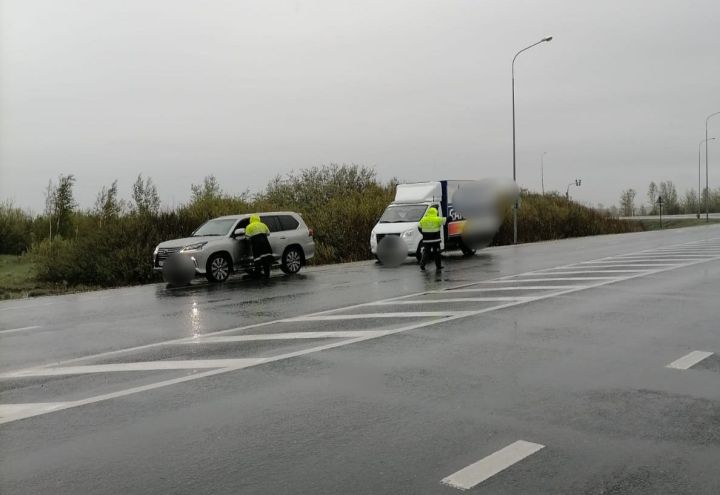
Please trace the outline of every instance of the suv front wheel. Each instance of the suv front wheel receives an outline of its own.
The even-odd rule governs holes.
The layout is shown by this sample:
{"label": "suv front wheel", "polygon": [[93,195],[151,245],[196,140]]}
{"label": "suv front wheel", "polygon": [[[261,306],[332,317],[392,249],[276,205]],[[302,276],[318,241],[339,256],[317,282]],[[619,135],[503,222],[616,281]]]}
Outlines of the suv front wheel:
{"label": "suv front wheel", "polygon": [[223,254],[219,253],[211,256],[207,262],[206,271],[206,277],[208,281],[216,283],[223,282],[229,277],[231,269],[231,265],[228,257]]}
{"label": "suv front wheel", "polygon": [[304,263],[304,256],[301,248],[294,246],[290,246],[284,252],[281,259],[281,270],[286,274],[294,274],[299,272]]}

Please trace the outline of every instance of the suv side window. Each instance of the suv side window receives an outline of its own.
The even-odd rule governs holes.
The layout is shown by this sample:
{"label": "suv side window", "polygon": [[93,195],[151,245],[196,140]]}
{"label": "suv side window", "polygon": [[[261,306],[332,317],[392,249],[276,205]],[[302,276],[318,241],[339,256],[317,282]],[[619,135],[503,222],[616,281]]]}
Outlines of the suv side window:
{"label": "suv side window", "polygon": [[297,219],[290,215],[280,215],[278,216],[282,230],[286,231],[289,230],[296,230],[300,224]]}
{"label": "suv side window", "polygon": [[244,218],[246,219],[241,219],[235,227],[235,229],[233,230],[242,228],[245,229],[249,224],[249,218]]}
{"label": "suv side window", "polygon": [[268,228],[271,233],[281,231],[280,224],[277,216],[271,215],[273,216],[264,216],[260,216],[262,222],[266,224]]}

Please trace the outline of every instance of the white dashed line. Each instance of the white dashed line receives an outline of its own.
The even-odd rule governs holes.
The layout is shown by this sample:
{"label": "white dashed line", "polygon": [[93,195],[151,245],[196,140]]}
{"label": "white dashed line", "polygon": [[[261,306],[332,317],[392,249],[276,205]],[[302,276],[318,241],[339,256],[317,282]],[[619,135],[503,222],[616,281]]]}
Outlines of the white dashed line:
{"label": "white dashed line", "polygon": [[544,448],[545,445],[519,440],[476,462],[460,470],[441,480],[441,482],[445,484],[461,490],[468,490]]}
{"label": "white dashed line", "polygon": [[36,329],[41,327],[39,326],[26,326],[28,327],[23,327],[12,329],[0,330],[0,334],[12,333]]}
{"label": "white dashed line", "polygon": [[667,365],[666,367],[676,369],[682,370],[686,370],[699,363],[713,354],[712,352],[700,351],[693,351],[679,359]]}
{"label": "white dashed line", "polygon": [[[501,283],[524,282],[532,282],[555,281],[572,281],[576,280],[580,281],[595,280],[608,280],[612,279],[617,280],[623,280],[623,278],[617,277],[549,277],[543,278],[527,278],[507,280],[493,280],[482,282],[485,283]],[[536,273],[527,274],[529,275],[534,276],[541,275]],[[523,275],[517,275],[520,276],[525,276]]]}

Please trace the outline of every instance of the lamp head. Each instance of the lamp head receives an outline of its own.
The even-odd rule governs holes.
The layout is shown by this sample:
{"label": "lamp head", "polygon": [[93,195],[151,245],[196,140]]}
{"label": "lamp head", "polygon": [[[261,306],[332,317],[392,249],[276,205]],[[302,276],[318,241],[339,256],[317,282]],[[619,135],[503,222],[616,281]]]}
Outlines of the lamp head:
{"label": "lamp head", "polygon": [[543,42],[548,42],[552,40],[554,38],[551,36],[547,37],[546,37],[541,40]]}

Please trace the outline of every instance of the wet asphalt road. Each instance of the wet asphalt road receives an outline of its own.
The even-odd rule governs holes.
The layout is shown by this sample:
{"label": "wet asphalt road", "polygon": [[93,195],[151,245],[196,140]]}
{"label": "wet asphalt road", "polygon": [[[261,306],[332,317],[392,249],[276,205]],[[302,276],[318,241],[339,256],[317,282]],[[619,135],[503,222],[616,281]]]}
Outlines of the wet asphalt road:
{"label": "wet asphalt road", "polygon": [[[447,257],[443,274],[421,273],[414,264],[386,270],[370,262],[308,269],[297,277],[276,276],[267,282],[236,279],[220,287],[202,283],[171,291],[160,285],[1,303],[0,315],[0,493],[427,494],[460,493],[440,481],[521,439],[545,447],[472,486],[470,494],[718,494],[720,483],[720,225],[690,229],[578,239],[484,250],[473,258]],[[680,370],[667,365],[697,350],[706,357]]]}

